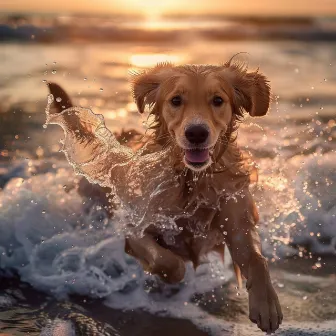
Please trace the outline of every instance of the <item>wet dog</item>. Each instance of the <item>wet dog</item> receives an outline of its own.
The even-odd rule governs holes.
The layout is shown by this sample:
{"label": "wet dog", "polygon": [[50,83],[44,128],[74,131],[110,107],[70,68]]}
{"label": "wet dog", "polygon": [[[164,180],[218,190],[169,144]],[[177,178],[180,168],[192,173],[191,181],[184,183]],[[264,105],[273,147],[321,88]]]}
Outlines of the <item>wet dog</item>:
{"label": "wet dog", "polygon": [[[170,147],[170,161],[162,164],[170,164],[179,176],[182,170],[184,178],[179,180],[181,192],[186,205],[191,203],[200,195],[208,201],[198,208],[192,216],[178,219],[176,225],[181,228],[181,233],[175,237],[174,244],[167,244],[154,227],[149,227],[142,237],[127,237],[125,250],[140,261],[147,270],[160,276],[164,281],[172,283],[181,281],[184,277],[186,260],[192,261],[195,268],[199,265],[203,256],[212,251],[224,254],[224,243],[228,245],[235,267],[247,280],[247,288],[249,295],[249,318],[264,331],[273,332],[280,326],[283,317],[277,295],[272,285],[266,260],[262,255],[260,241],[256,227],[258,220],[258,212],[249,189],[252,171],[246,168],[246,161],[236,142],[236,131],[246,112],[252,117],[261,117],[267,113],[270,102],[270,88],[267,78],[257,71],[249,73],[245,66],[230,61],[221,66],[203,65],[193,65],[175,66],[164,63],[140,73],[133,73],[131,79],[133,96],[140,114],[148,107],[153,119],[153,128],[152,146],[147,150]],[[59,112],[72,106],[70,98],[58,85],[49,82],[49,88],[54,97],[60,97],[54,103]],[[222,197],[218,190],[235,192],[235,197]]]}

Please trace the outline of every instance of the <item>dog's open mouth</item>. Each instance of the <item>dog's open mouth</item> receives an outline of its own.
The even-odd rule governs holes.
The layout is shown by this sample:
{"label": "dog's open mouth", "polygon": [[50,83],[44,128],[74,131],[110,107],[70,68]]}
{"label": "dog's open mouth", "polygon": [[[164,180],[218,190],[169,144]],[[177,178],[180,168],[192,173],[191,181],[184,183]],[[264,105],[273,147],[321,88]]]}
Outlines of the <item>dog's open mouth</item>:
{"label": "dog's open mouth", "polygon": [[185,160],[187,164],[193,167],[197,168],[201,168],[209,164],[210,158],[209,148],[205,148],[203,149],[186,149],[185,152]]}

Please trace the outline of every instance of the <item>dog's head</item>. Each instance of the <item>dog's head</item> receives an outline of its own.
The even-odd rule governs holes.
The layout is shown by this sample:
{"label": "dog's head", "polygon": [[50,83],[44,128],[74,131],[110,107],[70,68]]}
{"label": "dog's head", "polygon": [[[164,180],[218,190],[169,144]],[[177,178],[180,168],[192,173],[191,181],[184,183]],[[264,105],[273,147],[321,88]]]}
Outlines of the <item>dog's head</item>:
{"label": "dog's head", "polygon": [[143,113],[146,105],[150,106],[151,112],[155,118],[155,123],[157,130],[157,139],[163,139],[167,142],[167,137],[171,137],[184,153],[183,161],[187,167],[195,171],[201,171],[211,165],[211,151],[231,126],[234,121],[243,116],[244,110],[252,116],[262,116],[267,113],[270,101],[270,89],[266,77],[258,72],[247,72],[246,67],[229,62],[221,66],[197,65],[174,66],[170,64],[160,64],[149,70],[132,76],[133,93],[139,112]]}

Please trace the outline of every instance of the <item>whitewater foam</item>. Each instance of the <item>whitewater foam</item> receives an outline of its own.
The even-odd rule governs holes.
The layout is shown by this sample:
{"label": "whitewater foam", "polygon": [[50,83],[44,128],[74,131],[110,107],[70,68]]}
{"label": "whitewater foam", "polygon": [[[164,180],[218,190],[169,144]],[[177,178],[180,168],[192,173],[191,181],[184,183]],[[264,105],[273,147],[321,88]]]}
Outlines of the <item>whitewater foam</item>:
{"label": "whitewater foam", "polygon": [[[201,265],[196,274],[188,264],[185,282],[176,286],[163,286],[157,278],[143,272],[142,267],[131,257],[124,253],[124,239],[122,234],[127,218],[124,211],[116,211],[112,220],[108,217],[103,207],[80,196],[77,191],[77,179],[67,162],[46,159],[33,161],[18,161],[2,170],[0,182],[4,188],[0,195],[0,269],[8,273],[18,273],[22,279],[38,289],[62,298],[74,294],[103,299],[108,306],[119,309],[143,308],[153,313],[191,319],[194,323],[212,334],[230,335],[237,327],[209,315],[190,302],[190,298],[196,293],[209,291],[225,283],[233,273],[214,256],[210,256],[211,264]],[[335,170],[336,154],[332,150],[317,156],[306,149],[305,156],[297,152],[279,156],[277,150],[266,157],[259,157],[259,182],[252,186],[251,190],[259,207],[260,219],[259,230],[262,238],[263,252],[270,258],[282,258],[293,255],[300,255],[303,246],[313,253],[336,255],[335,194],[333,190],[336,181]],[[251,134],[243,130],[242,144],[251,144]],[[322,142],[314,139],[314,146],[322,146]],[[250,150],[259,147],[258,143],[251,145]],[[237,330],[236,335],[244,335],[243,330]],[[159,195],[163,189],[151,190]],[[277,138],[272,138],[267,141],[279,142]],[[330,324],[320,325],[327,328]]]}

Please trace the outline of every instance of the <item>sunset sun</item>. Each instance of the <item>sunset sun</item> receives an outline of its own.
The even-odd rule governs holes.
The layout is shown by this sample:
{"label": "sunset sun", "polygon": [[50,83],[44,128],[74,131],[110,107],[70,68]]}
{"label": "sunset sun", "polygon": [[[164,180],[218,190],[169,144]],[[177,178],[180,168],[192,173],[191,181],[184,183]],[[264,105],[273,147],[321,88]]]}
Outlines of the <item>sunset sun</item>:
{"label": "sunset sun", "polygon": [[168,0],[170,1],[164,0],[160,1],[154,0],[145,0],[147,1],[139,0],[124,0],[121,6],[126,9],[128,8],[139,13],[144,15],[148,20],[152,21],[158,20],[162,14],[173,11],[177,9],[179,5],[179,0]]}

